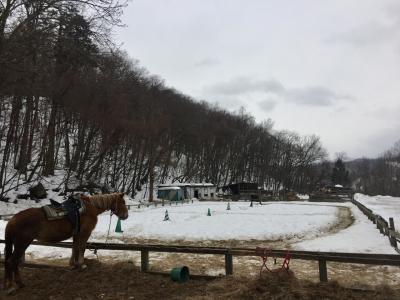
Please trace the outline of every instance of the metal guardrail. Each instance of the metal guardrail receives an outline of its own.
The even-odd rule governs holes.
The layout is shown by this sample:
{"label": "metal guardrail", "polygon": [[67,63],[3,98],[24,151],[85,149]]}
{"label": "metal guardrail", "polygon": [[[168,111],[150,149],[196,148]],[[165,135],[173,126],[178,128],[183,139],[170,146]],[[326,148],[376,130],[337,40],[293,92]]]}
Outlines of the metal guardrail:
{"label": "metal guardrail", "polygon": [[389,218],[389,222],[381,216],[377,214],[373,214],[375,213],[370,209],[361,203],[354,199],[353,198],[352,203],[358,207],[368,218],[370,220],[375,224],[376,224],[377,229],[379,229],[380,233],[383,234],[388,237],[390,243],[393,248],[400,254],[400,250],[397,243],[399,241],[400,243],[400,235],[395,229],[393,218]]}

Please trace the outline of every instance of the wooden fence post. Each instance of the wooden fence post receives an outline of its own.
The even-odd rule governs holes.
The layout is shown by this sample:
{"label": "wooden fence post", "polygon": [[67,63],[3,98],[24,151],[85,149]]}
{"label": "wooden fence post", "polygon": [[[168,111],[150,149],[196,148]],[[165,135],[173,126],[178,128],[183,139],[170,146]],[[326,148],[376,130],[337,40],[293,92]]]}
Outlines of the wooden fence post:
{"label": "wooden fence post", "polygon": [[389,219],[390,229],[389,234],[389,238],[390,242],[393,247],[397,248],[397,242],[395,228],[394,221],[392,217],[390,218]]}
{"label": "wooden fence post", "polygon": [[147,250],[141,250],[141,271],[143,272],[147,272],[149,269],[149,251]]}
{"label": "wooden fence post", "polygon": [[326,260],[320,259],[318,260],[319,264],[319,271],[320,281],[322,282],[326,282],[328,281],[327,270]]}
{"label": "wooden fence post", "polygon": [[226,275],[232,275],[233,273],[233,257],[229,250],[225,255],[225,271]]}

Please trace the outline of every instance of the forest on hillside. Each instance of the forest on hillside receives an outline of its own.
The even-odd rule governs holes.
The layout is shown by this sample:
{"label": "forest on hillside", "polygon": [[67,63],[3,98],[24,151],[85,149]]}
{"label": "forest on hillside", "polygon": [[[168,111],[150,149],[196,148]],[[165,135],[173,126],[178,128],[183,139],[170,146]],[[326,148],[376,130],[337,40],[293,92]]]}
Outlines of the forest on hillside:
{"label": "forest on hillside", "polygon": [[150,74],[132,58],[112,42],[112,28],[121,24],[120,17],[126,4],[118,0],[40,0],[34,1],[0,0],[0,197],[20,184],[40,181],[42,177],[54,175],[57,170],[65,170],[64,187],[67,190],[72,177],[81,183],[90,182],[133,195],[147,182],[151,187],[157,182],[211,182],[220,187],[233,182],[250,181],[277,191],[281,189],[308,192],[314,189],[325,179],[331,176],[326,163],[327,154],[317,136],[301,136],[293,132],[274,130],[270,120],[258,124],[244,109],[233,113],[203,101],[199,101],[168,86],[158,77]]}

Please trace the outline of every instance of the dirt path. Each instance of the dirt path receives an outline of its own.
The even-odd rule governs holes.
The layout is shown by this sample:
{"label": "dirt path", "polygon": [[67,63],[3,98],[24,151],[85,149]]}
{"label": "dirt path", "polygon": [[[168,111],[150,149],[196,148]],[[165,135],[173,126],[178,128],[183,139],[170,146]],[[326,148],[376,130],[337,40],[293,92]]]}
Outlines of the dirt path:
{"label": "dirt path", "polygon": [[[95,261],[88,261],[89,268],[83,272],[66,269],[30,269],[26,268],[22,270],[22,275],[27,286],[10,296],[5,296],[1,290],[0,299],[44,300],[73,299],[77,300],[86,299],[202,299],[364,299],[399,299],[400,292],[386,287],[379,287],[374,290],[365,290],[344,288],[334,282],[327,284],[322,284],[296,279],[294,275],[289,276],[284,273],[271,275],[265,274],[262,279],[255,277],[238,275],[211,280],[201,279],[191,279],[186,283],[181,284],[173,282],[168,276],[140,272],[134,264],[126,263],[102,263]],[[4,273],[0,270],[0,281]]]}
{"label": "dirt path", "polygon": [[[331,283],[322,285],[318,281],[318,262],[292,260],[290,264],[291,271],[297,279],[289,282],[276,281],[276,277],[263,273],[268,279],[259,280],[260,259],[256,257],[234,257],[234,276],[227,278],[223,276],[215,280],[196,279],[184,284],[173,283],[168,277],[140,272],[140,253],[124,251],[99,251],[99,260],[92,259],[88,261],[89,269],[83,272],[69,271],[67,259],[54,260],[34,259],[36,263],[54,264],[58,269],[30,269],[26,268],[22,271],[27,287],[8,299],[165,299],[264,299],[272,298],[281,299],[400,299],[399,289],[400,275],[399,268],[393,267],[354,265],[328,262],[328,277]],[[215,255],[172,254],[164,253],[150,253],[150,271],[169,272],[172,267],[185,265],[189,267],[191,274],[198,274],[218,276],[224,274],[224,257]],[[130,240],[137,243],[172,244],[206,246],[250,247],[261,246],[275,248],[290,248],[292,241],[261,241],[257,240],[243,241],[238,240],[193,242],[184,241]],[[339,207],[337,222],[324,230],[320,236],[332,234],[351,226],[354,220],[348,207]],[[277,268],[282,262],[279,258],[276,266],[270,259],[268,267]],[[2,271],[0,271],[0,280],[2,280]],[[95,257],[87,253],[87,257]]]}

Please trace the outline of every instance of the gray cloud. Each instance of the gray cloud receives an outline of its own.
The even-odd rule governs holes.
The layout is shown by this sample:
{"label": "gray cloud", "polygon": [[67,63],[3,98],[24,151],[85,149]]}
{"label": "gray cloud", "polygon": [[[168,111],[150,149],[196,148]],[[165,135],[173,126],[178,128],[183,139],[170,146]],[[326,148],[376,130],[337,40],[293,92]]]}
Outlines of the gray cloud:
{"label": "gray cloud", "polygon": [[259,102],[258,104],[261,109],[266,112],[270,112],[271,111],[276,107],[277,103],[278,102],[272,99],[266,99],[264,100]]}
{"label": "gray cloud", "polygon": [[400,38],[398,27],[398,24],[396,23],[390,25],[384,24],[374,21],[352,29],[348,31],[335,34],[325,39],[329,42],[338,43],[344,43],[349,44],[355,46],[363,47],[369,45],[380,45],[387,42]]}
{"label": "gray cloud", "polygon": [[[379,19],[375,16],[373,20],[368,21],[347,31],[334,34],[330,36],[325,40],[328,42],[341,43],[345,43],[360,47],[369,46],[367,45],[378,46],[385,43],[394,41],[400,43],[400,33],[399,29],[400,23],[400,5],[398,1],[388,4],[382,11],[385,18]],[[379,15],[379,10],[376,14]]]}
{"label": "gray cloud", "polygon": [[309,86],[311,87],[300,88],[296,88],[290,89],[286,91],[286,98],[288,101],[302,105],[317,106],[329,106],[334,105],[337,101],[344,100],[348,100],[352,99],[350,96],[338,94],[325,87],[319,86]]}
{"label": "gray cloud", "polygon": [[312,106],[332,106],[337,102],[343,100],[353,100],[351,96],[339,94],[326,87],[320,86],[311,86],[299,88],[287,88],[281,83],[275,79],[267,80],[252,80],[247,77],[239,77],[226,82],[218,83],[204,88],[204,93],[208,95],[212,95],[228,97],[228,96],[237,97],[253,94],[263,94],[268,96],[268,100],[259,102],[260,107],[264,109],[271,110],[276,106],[277,102],[276,100],[270,100],[274,98],[299,105]]}
{"label": "gray cloud", "polygon": [[361,138],[358,145],[359,147],[358,152],[363,153],[368,156],[376,157],[381,155],[392,147],[399,139],[399,129],[398,125],[393,127],[389,127],[383,128],[374,133],[370,133],[370,135],[366,137]]}
{"label": "gray cloud", "polygon": [[278,94],[285,90],[281,83],[275,80],[258,81],[254,81],[247,77],[238,77],[230,80],[226,82],[222,82],[209,86],[205,86],[204,90],[207,94],[230,95],[241,95],[250,93],[255,92],[262,92]]}
{"label": "gray cloud", "polygon": [[196,62],[194,66],[197,67],[205,67],[219,65],[221,63],[220,60],[219,60],[215,58],[206,58],[201,60],[197,62]]}

